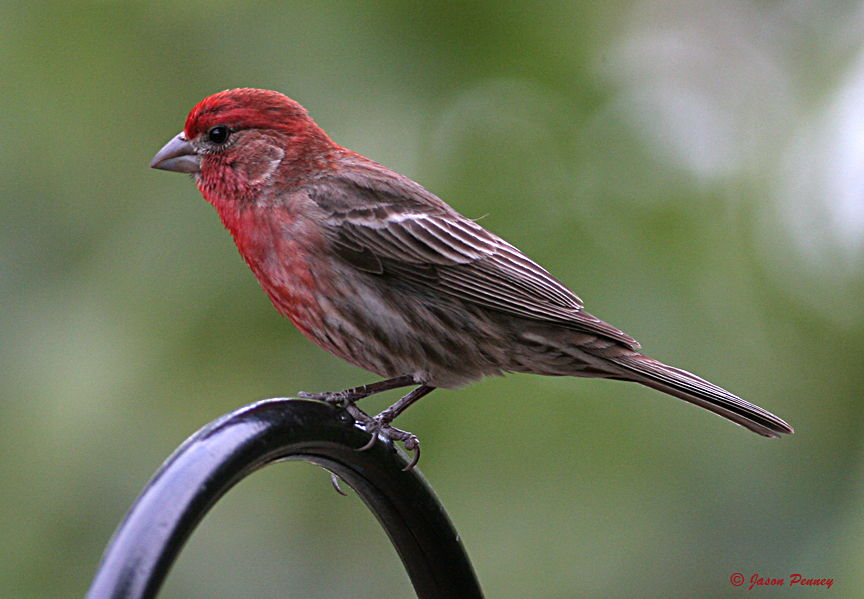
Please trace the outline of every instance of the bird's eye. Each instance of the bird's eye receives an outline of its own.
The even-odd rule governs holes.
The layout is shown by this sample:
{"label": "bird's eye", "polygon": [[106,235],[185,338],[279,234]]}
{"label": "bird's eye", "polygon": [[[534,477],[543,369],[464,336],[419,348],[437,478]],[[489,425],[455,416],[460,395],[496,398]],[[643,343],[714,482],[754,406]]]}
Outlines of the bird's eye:
{"label": "bird's eye", "polygon": [[220,125],[214,127],[209,130],[207,136],[209,141],[215,144],[220,145],[227,141],[231,132],[229,128],[225,126]]}

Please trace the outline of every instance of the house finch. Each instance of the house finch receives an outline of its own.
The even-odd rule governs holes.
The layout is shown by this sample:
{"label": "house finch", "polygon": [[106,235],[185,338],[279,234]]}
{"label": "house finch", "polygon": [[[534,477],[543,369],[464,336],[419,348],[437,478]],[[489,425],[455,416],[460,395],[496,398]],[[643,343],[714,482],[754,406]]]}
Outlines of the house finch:
{"label": "house finch", "polygon": [[[213,205],[270,300],[303,334],[330,353],[387,379],[340,393],[302,394],[346,407],[372,432],[402,442],[419,457],[418,438],[389,424],[408,406],[437,387],[455,389],[488,376],[516,372],[556,376],[597,377],[637,382],[702,407],[768,438],[794,432],[782,419],[694,375],[644,356],[633,338],[584,311],[582,300],[521,251],[462,215],[415,182],[333,142],[298,103],[277,92],[254,89],[234,89],[209,96],[191,110],[183,130],[155,155],[150,167],[193,174],[204,199]],[[368,417],[353,402],[381,391],[413,385],[417,387],[377,417]]]}

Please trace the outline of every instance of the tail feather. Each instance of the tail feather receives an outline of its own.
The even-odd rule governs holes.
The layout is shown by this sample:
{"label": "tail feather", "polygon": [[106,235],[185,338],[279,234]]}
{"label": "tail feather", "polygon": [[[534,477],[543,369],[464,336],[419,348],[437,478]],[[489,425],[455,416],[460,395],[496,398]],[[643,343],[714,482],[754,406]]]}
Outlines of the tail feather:
{"label": "tail feather", "polygon": [[765,437],[779,438],[783,434],[791,434],[795,431],[785,421],[765,410],[740,398],[733,394],[687,371],[666,365],[641,354],[634,352],[628,355],[615,357],[612,361],[633,376],[631,380],[704,408]]}

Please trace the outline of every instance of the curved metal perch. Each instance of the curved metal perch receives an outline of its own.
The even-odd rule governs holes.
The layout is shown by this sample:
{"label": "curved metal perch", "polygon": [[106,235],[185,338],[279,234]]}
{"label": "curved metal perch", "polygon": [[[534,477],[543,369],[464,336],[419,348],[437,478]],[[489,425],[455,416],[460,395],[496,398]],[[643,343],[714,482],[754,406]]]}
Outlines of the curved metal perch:
{"label": "curved metal perch", "polygon": [[156,596],[170,568],[189,536],[211,507],[235,484],[264,465],[283,459],[308,460],[336,474],[357,492],[385,529],[402,560],[419,599],[478,598],[483,597],[470,562],[449,519],[425,479],[416,470],[402,471],[408,461],[388,442],[379,442],[366,451],[356,451],[371,440],[369,434],[354,426],[354,421],[346,412],[317,401],[272,398],[240,409],[206,425],[180,446],[153,477],[113,535],[86,598],[91,599],[148,599]]}

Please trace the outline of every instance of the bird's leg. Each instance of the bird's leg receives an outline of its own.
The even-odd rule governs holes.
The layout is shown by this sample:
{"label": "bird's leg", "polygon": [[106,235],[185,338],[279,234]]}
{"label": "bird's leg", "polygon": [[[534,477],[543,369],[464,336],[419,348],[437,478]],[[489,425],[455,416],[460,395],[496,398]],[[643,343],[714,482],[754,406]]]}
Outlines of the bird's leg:
{"label": "bird's leg", "polygon": [[412,375],[405,375],[338,392],[309,393],[305,392],[298,393],[299,398],[320,400],[344,409],[357,421],[361,423],[372,436],[369,442],[358,450],[363,451],[372,447],[380,435],[394,442],[401,441],[406,450],[414,453],[412,461],[404,470],[411,470],[419,459],[419,439],[411,433],[391,426],[390,423],[412,404],[435,389],[433,386],[420,385],[404,396],[394,404],[373,418],[356,406],[355,402],[374,394],[418,383]]}
{"label": "bird's leg", "polygon": [[425,385],[421,385],[407,394],[391,406],[383,411],[374,418],[383,425],[388,425],[403,412],[414,403],[435,389],[435,387]]}
{"label": "bird's leg", "polygon": [[394,404],[380,413],[369,422],[364,424],[366,428],[373,436],[365,446],[358,450],[362,451],[371,448],[375,443],[379,434],[393,441],[399,441],[403,442],[405,449],[414,453],[412,460],[404,470],[410,470],[418,463],[420,454],[419,439],[413,434],[391,426],[390,423],[412,404],[435,389],[435,386],[421,385],[404,396]]}
{"label": "bird's leg", "polygon": [[[346,408],[359,400],[374,394],[394,389],[412,385],[417,383],[412,375],[405,375],[337,392],[329,392],[315,393],[299,392],[298,397],[306,399],[313,399],[327,402],[338,407]],[[361,410],[360,414],[366,415]],[[360,418],[361,421],[365,419]]]}

